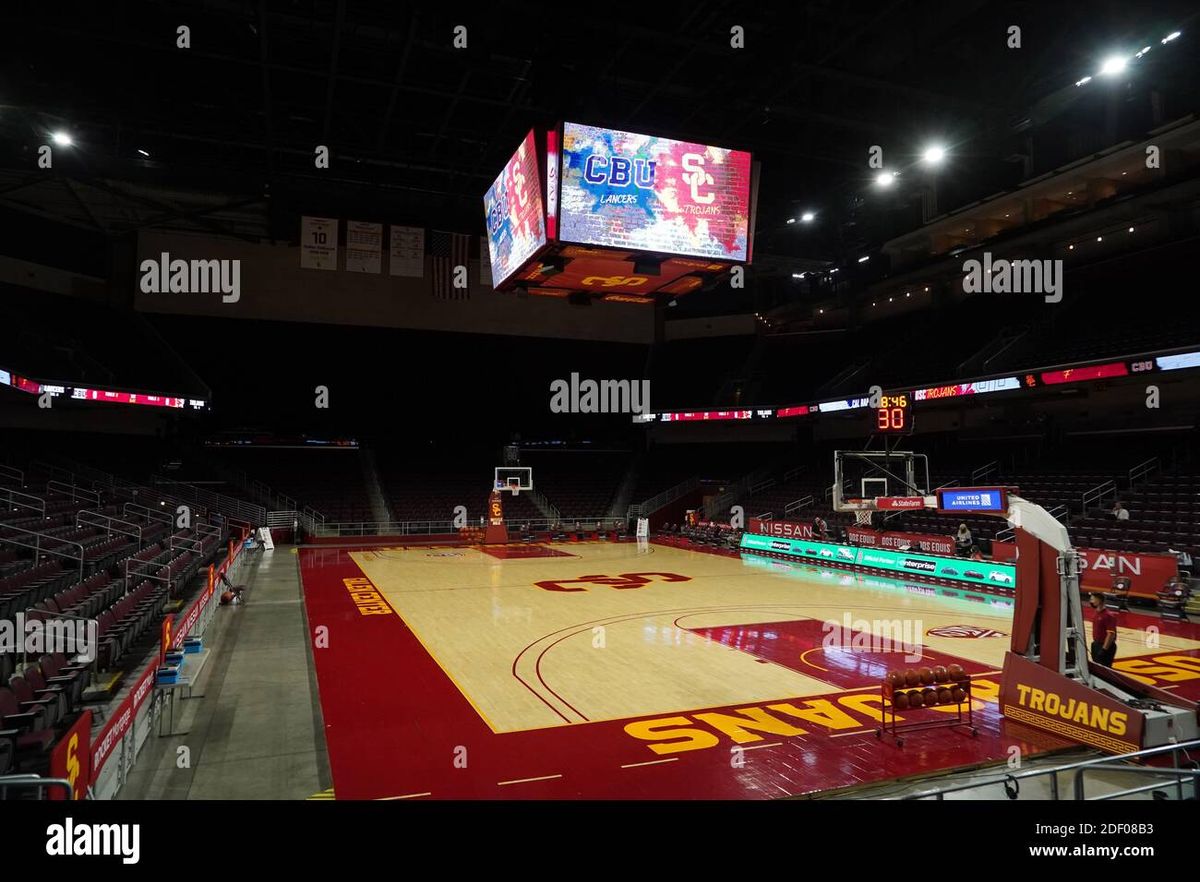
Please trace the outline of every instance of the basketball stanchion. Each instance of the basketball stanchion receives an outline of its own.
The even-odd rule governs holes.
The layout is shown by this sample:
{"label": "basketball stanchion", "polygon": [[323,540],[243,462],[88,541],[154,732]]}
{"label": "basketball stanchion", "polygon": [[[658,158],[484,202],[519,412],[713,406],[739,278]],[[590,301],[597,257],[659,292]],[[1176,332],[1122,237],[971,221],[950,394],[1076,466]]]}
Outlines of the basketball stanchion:
{"label": "basketball stanchion", "polygon": [[[957,663],[946,667],[939,665],[933,668],[923,667],[918,670],[891,671],[881,682],[882,716],[881,725],[876,728],[876,735],[879,740],[886,734],[892,737],[898,746],[903,747],[905,734],[914,731],[942,728],[964,728],[975,738],[979,730],[974,726],[971,681],[970,677]],[[915,722],[899,722],[896,711],[956,705],[956,717]]]}

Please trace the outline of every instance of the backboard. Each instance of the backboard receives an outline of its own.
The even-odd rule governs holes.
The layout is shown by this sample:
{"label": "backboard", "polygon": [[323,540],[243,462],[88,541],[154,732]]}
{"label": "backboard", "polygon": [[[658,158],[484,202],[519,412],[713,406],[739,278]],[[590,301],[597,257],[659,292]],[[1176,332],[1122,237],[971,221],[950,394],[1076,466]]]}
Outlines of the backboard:
{"label": "backboard", "polygon": [[522,491],[528,491],[533,489],[532,467],[510,466],[497,466],[494,470],[494,488],[501,491],[508,491],[515,495]]}
{"label": "backboard", "polygon": [[[871,511],[881,507],[898,508],[908,507],[923,508],[925,502],[915,503],[916,499],[930,496],[930,485],[927,456],[900,450],[836,450],[834,454],[834,481],[827,494],[835,511]],[[902,497],[914,499],[910,505],[902,504],[879,506],[876,499],[894,499]]]}

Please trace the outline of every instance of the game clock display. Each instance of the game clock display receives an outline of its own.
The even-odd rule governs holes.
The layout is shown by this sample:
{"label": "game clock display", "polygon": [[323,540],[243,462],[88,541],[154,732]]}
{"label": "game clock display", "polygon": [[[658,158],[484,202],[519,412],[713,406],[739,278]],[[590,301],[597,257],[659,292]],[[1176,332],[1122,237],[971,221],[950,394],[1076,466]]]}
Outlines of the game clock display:
{"label": "game clock display", "polygon": [[873,431],[877,434],[909,434],[912,430],[911,397],[906,393],[880,396],[878,405],[873,412]]}

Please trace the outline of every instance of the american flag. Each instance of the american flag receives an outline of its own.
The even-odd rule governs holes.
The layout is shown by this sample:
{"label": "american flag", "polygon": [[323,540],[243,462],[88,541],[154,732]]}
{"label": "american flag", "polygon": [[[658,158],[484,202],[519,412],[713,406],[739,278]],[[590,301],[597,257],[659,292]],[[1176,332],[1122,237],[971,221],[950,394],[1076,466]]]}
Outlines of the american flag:
{"label": "american flag", "polygon": [[[431,257],[433,286],[432,290],[435,297],[442,299],[469,299],[469,287],[454,288],[455,268],[459,266],[468,267],[469,250],[472,236],[433,230],[431,240]],[[463,280],[469,285],[469,279],[464,270]]]}

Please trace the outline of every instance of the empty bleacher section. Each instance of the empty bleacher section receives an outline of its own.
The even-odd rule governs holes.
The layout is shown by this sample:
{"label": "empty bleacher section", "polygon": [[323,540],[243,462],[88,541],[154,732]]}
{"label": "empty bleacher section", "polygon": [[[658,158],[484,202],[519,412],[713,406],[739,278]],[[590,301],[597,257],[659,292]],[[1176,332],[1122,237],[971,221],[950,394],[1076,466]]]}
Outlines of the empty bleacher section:
{"label": "empty bleacher section", "polygon": [[[358,448],[320,448],[312,449],[266,446],[257,447],[209,449],[206,455],[232,472],[240,472],[254,477],[254,481],[243,487],[232,481],[220,484],[221,490],[250,497],[249,489],[255,481],[289,497],[298,506],[309,506],[322,514],[327,522],[367,522],[376,520],[368,495]],[[189,476],[195,474],[189,461]]]}
{"label": "empty bleacher section", "polygon": [[[102,711],[130,672],[156,662],[161,619],[171,605],[181,607],[197,595],[204,583],[201,571],[226,550],[226,529],[199,519],[186,528],[175,529],[170,515],[125,499],[106,486],[89,487],[57,480],[65,474],[47,463],[22,461],[8,451],[0,474],[0,620],[23,623],[19,645],[0,652],[0,773],[29,772],[46,775],[53,747],[86,708]],[[34,644],[26,639],[32,621],[40,623],[43,636]]]}

